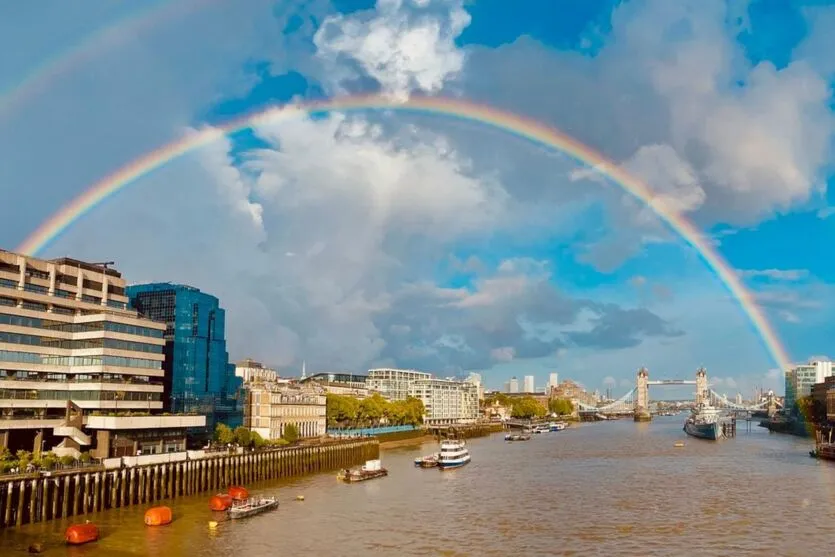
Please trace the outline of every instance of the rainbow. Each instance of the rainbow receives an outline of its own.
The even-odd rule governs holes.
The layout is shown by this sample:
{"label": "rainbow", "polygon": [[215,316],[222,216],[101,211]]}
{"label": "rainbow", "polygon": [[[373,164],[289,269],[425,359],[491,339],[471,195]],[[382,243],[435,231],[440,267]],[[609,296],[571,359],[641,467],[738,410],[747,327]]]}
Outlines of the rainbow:
{"label": "rainbow", "polygon": [[697,252],[708,267],[712,269],[738,303],[750,321],[776,365],[782,370],[790,368],[790,361],[784,348],[764,314],[735,272],[692,223],[679,213],[655,201],[653,193],[647,185],[598,152],[555,129],[529,118],[488,106],[451,98],[417,97],[396,105],[383,97],[374,95],[306,102],[271,108],[230,121],[222,125],[197,131],[143,156],[104,178],[77,197],[42,224],[19,246],[18,252],[36,255],[77,220],[108,198],[137,180],[183,155],[217,140],[221,136],[265,124],[317,113],[383,110],[439,115],[489,126],[565,154],[605,176],[646,205]]}
{"label": "rainbow", "polygon": [[181,16],[195,9],[199,5],[219,0],[178,0],[155,6],[137,3],[142,9],[132,12],[113,23],[89,35],[77,44],[41,62],[13,85],[0,93],[0,116],[9,114],[12,109],[43,90],[53,81],[73,68],[82,64],[104,51],[107,47],[131,40],[137,34],[163,21]]}

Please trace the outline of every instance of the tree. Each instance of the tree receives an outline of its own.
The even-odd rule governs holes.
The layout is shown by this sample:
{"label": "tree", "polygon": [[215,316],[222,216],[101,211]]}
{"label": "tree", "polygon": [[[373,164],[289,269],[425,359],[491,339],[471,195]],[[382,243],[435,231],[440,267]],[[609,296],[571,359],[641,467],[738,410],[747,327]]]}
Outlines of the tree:
{"label": "tree", "polygon": [[231,429],[226,425],[222,423],[218,423],[215,428],[214,437],[215,441],[223,445],[231,444],[234,440],[234,435]]}
{"label": "tree", "polygon": [[360,405],[359,401],[354,397],[328,393],[326,396],[326,412],[328,425],[332,427],[348,424],[354,424],[358,416]]}
{"label": "tree", "polygon": [[572,402],[568,399],[562,398],[558,398],[554,399],[551,399],[548,404],[548,408],[550,412],[560,415],[565,415],[572,414],[574,410]]}
{"label": "tree", "polygon": [[371,396],[366,398],[360,402],[358,415],[359,419],[369,425],[374,425],[378,424],[385,414],[385,410],[389,403],[379,393],[375,393]]}
{"label": "tree", "polygon": [[532,397],[527,396],[513,400],[511,416],[515,418],[528,419],[538,417],[543,417],[547,412],[546,407]]}
{"label": "tree", "polygon": [[233,431],[234,437],[234,441],[240,446],[245,447],[249,446],[250,442],[251,434],[250,430],[243,426],[239,426]]}
{"label": "tree", "polygon": [[250,431],[250,442],[254,448],[259,449],[263,448],[266,444],[266,442],[257,431]]}
{"label": "tree", "polygon": [[299,437],[299,429],[295,424],[291,423],[285,425],[284,430],[282,437],[285,440],[289,443],[293,443],[297,441]]}

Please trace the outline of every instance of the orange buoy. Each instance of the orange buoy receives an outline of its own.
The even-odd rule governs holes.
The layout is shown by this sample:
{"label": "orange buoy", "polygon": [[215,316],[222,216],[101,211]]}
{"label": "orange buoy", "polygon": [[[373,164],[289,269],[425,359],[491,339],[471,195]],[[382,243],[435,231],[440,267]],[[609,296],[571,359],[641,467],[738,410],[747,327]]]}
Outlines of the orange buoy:
{"label": "orange buoy", "polygon": [[225,494],[218,494],[211,497],[209,501],[209,506],[210,510],[215,511],[226,511],[230,507],[232,503],[232,499],[231,495]]}
{"label": "orange buoy", "polygon": [[238,501],[245,500],[249,498],[249,494],[246,488],[239,486],[230,486],[228,489],[228,493],[231,498]]}
{"label": "orange buoy", "polygon": [[170,524],[172,520],[172,512],[170,508],[166,506],[160,506],[156,507],[153,507],[147,510],[144,517],[144,521],[147,526],[158,526]]}
{"label": "orange buoy", "polygon": [[83,544],[97,540],[99,536],[98,528],[95,524],[89,523],[83,524],[74,524],[69,526],[66,530],[65,535],[65,539],[68,544],[75,545]]}

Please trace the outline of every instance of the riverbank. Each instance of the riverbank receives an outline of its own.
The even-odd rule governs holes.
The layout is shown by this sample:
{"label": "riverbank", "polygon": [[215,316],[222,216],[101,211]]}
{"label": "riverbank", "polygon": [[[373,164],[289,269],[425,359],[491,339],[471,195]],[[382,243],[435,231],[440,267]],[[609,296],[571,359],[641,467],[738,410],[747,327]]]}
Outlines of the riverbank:
{"label": "riverbank", "polygon": [[428,433],[424,433],[418,436],[406,439],[402,439],[386,441],[381,440],[379,446],[381,450],[412,446],[416,446],[421,444],[435,441],[436,437]]}
{"label": "riverbank", "polygon": [[[260,481],[310,475],[355,465],[379,456],[379,443],[377,439],[334,440],[322,444],[275,449],[232,455],[222,455],[145,465],[112,469],[47,474],[33,473],[0,480],[0,527],[18,526],[112,509],[140,505],[225,489],[230,485],[244,485]],[[161,460],[169,455],[160,455]]]}

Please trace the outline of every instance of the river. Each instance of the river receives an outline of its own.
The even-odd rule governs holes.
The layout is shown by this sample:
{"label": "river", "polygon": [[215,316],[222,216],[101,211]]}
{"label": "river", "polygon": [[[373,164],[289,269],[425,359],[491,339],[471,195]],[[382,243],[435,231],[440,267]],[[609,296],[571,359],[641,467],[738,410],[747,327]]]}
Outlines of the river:
{"label": "river", "polygon": [[[835,512],[835,464],[809,459],[810,441],[768,432],[753,425],[749,433],[742,421],[736,438],[718,443],[689,438],[681,430],[683,415],[638,424],[628,421],[577,424],[564,431],[537,435],[530,442],[505,443],[501,434],[468,441],[474,461],[459,471],[413,468],[414,457],[436,450],[434,443],[382,451],[389,477],[349,486],[336,481],[335,473],[250,486],[252,491],[278,495],[282,504],[277,511],[240,521],[220,523],[214,531],[207,526],[213,515],[207,508],[208,494],[170,501],[176,520],[167,527],[150,528],[143,526],[143,507],[118,509],[93,515],[103,534],[100,542],[80,547],[63,547],[61,535],[68,522],[56,521],[0,531],[0,547],[6,556],[9,548],[22,552],[35,539],[46,543],[45,555],[96,556],[162,555],[194,557],[300,555],[354,556],[379,555],[413,556],[660,555],[736,556],[761,553],[800,556],[830,553]],[[686,443],[681,449],[673,445],[680,439]],[[306,496],[303,502],[294,501],[297,494]]]}

